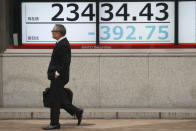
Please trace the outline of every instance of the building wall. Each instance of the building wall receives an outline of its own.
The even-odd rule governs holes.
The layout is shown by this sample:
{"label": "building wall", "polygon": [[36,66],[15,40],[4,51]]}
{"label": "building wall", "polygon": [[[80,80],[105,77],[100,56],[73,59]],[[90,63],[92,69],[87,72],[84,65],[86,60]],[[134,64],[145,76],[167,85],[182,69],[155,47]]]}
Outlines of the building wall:
{"label": "building wall", "polygon": [[[0,3],[0,52],[2,52],[5,47],[5,43],[6,35],[5,27],[6,23],[5,25],[6,21],[5,16],[6,9],[5,4],[6,6],[6,2],[5,0],[1,0]],[[0,55],[0,107],[2,107],[3,103],[3,90],[2,75],[2,58]]]}
{"label": "building wall", "polygon": [[[2,1],[0,1],[0,52],[2,52],[2,42],[3,44],[2,39]],[[2,107],[2,92],[3,94],[2,88],[3,90],[2,81],[2,64],[1,59],[2,59],[0,56],[0,107]]]}
{"label": "building wall", "polygon": [[[71,75],[69,84],[65,86],[72,89],[74,93],[74,103],[82,107],[94,107],[92,108],[114,107],[118,108],[125,107],[148,107],[152,108],[161,107],[165,107],[169,108],[180,107],[188,108],[192,107],[196,107],[196,80],[195,82],[196,74],[196,50],[150,50],[103,50],[72,50]],[[50,60],[51,50],[7,50],[3,55],[3,96],[4,107],[42,107],[42,91],[49,86],[49,82],[47,79],[46,71]]]}
{"label": "building wall", "polygon": [[[10,7],[11,1],[9,0],[0,0],[0,53],[4,51],[9,44],[11,44],[11,40],[10,27]],[[2,58],[0,54],[0,107],[4,106],[3,105],[3,84],[2,77],[3,79],[2,72]]]}
{"label": "building wall", "polygon": [[2,77],[3,79],[2,72],[2,57],[0,55],[0,107],[4,106],[3,105],[3,84]]}
{"label": "building wall", "polygon": [[[186,108],[196,107],[196,69],[196,50],[185,50],[181,49],[173,50],[174,49],[166,50],[152,50],[148,49],[140,50],[103,50],[73,50],[70,81],[67,87],[73,90],[74,94],[74,103],[82,107],[93,107],[97,108],[108,107],[149,107],[153,108],[160,107],[188,107]],[[46,71],[50,60],[51,50],[11,50],[3,51],[10,43],[10,39],[11,35],[9,33],[10,28],[9,7],[9,0],[0,0],[0,52],[4,52],[0,54],[0,107],[42,107],[42,91],[51,84],[47,79]]]}

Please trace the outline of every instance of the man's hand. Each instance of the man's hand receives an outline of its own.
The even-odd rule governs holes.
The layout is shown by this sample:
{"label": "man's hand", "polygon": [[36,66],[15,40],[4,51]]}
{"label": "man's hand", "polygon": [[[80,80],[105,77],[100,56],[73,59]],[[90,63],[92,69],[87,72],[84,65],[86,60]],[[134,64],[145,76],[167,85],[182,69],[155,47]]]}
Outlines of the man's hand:
{"label": "man's hand", "polygon": [[55,73],[55,78],[58,78],[59,76],[60,75],[56,75]]}
{"label": "man's hand", "polygon": [[60,75],[56,70],[55,74],[55,78],[58,78]]}

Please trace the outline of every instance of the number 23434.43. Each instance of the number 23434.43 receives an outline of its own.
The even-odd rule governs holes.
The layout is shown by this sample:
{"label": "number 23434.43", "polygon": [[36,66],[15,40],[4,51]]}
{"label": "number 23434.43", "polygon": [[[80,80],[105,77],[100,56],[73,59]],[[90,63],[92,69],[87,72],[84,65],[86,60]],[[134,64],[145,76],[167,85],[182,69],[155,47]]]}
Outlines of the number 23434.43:
{"label": "number 23434.43", "polygon": [[[128,7],[129,9],[128,4],[130,3],[122,3],[118,9],[114,9],[114,5],[110,3],[102,3],[99,10],[102,10],[103,13],[100,14],[100,20],[103,21],[112,21],[115,17],[119,17],[123,18],[123,21],[128,21],[129,19],[127,18],[131,18],[132,21],[136,21],[136,16],[141,17],[146,17],[146,20],[149,21],[155,20],[158,21],[165,21],[167,20],[169,16],[168,9],[168,4],[166,3],[155,3],[157,4],[148,3],[144,4],[144,6],[140,9],[139,14],[132,14],[136,12],[129,12]],[[96,16],[95,12],[95,4],[89,3],[86,7],[82,9],[80,9],[80,5],[75,3],[70,3],[66,4],[66,7],[59,3],[54,3],[56,4],[52,4],[52,9],[54,8],[58,8],[58,10],[51,19],[53,21],[77,21],[80,17],[84,17],[88,18],[89,21],[92,21],[96,19],[95,16]],[[64,9],[65,7],[66,9],[70,15],[65,18],[59,16],[63,13]],[[155,13],[152,10],[152,8],[156,8],[157,9],[160,15],[156,16],[155,17]]]}

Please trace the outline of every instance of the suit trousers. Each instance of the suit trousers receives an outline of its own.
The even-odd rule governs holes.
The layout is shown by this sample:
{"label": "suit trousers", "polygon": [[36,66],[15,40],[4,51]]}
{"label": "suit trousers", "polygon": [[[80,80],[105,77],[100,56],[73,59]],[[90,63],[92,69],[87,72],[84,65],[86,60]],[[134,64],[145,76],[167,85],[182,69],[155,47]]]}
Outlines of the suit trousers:
{"label": "suit trousers", "polygon": [[[51,119],[50,125],[55,125],[59,124],[60,108],[62,108],[68,112],[69,114],[73,116],[74,115],[80,112],[82,110],[78,108],[75,106],[71,104],[73,103],[67,103],[62,106],[61,104],[60,106],[60,101],[59,101],[55,103],[54,102],[53,106],[50,107],[50,121]],[[52,90],[57,90],[61,88],[65,88],[64,87],[66,83],[62,80],[59,78],[51,80],[50,88],[54,89]],[[57,95],[56,97],[58,97]]]}

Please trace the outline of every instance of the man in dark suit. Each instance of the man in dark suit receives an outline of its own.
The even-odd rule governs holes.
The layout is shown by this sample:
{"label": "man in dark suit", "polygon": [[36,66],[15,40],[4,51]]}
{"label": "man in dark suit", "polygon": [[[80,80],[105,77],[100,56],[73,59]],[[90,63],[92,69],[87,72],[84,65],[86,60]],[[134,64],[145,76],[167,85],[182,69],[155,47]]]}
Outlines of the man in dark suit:
{"label": "man in dark suit", "polygon": [[65,93],[64,86],[68,83],[69,79],[69,71],[71,59],[71,51],[69,42],[65,36],[66,32],[66,30],[64,26],[59,24],[56,24],[52,30],[52,34],[53,38],[57,40],[56,44],[53,50],[50,63],[48,69],[48,79],[51,80],[49,96],[50,110],[50,119],[51,121],[49,126],[42,128],[45,130],[59,129],[60,127],[59,118],[60,112],[60,108],[64,108],[68,113],[72,115],[76,115],[76,117],[78,120],[78,125],[80,125],[82,118],[83,110],[78,108],[73,105],[72,104],[68,98],[67,93]]}

